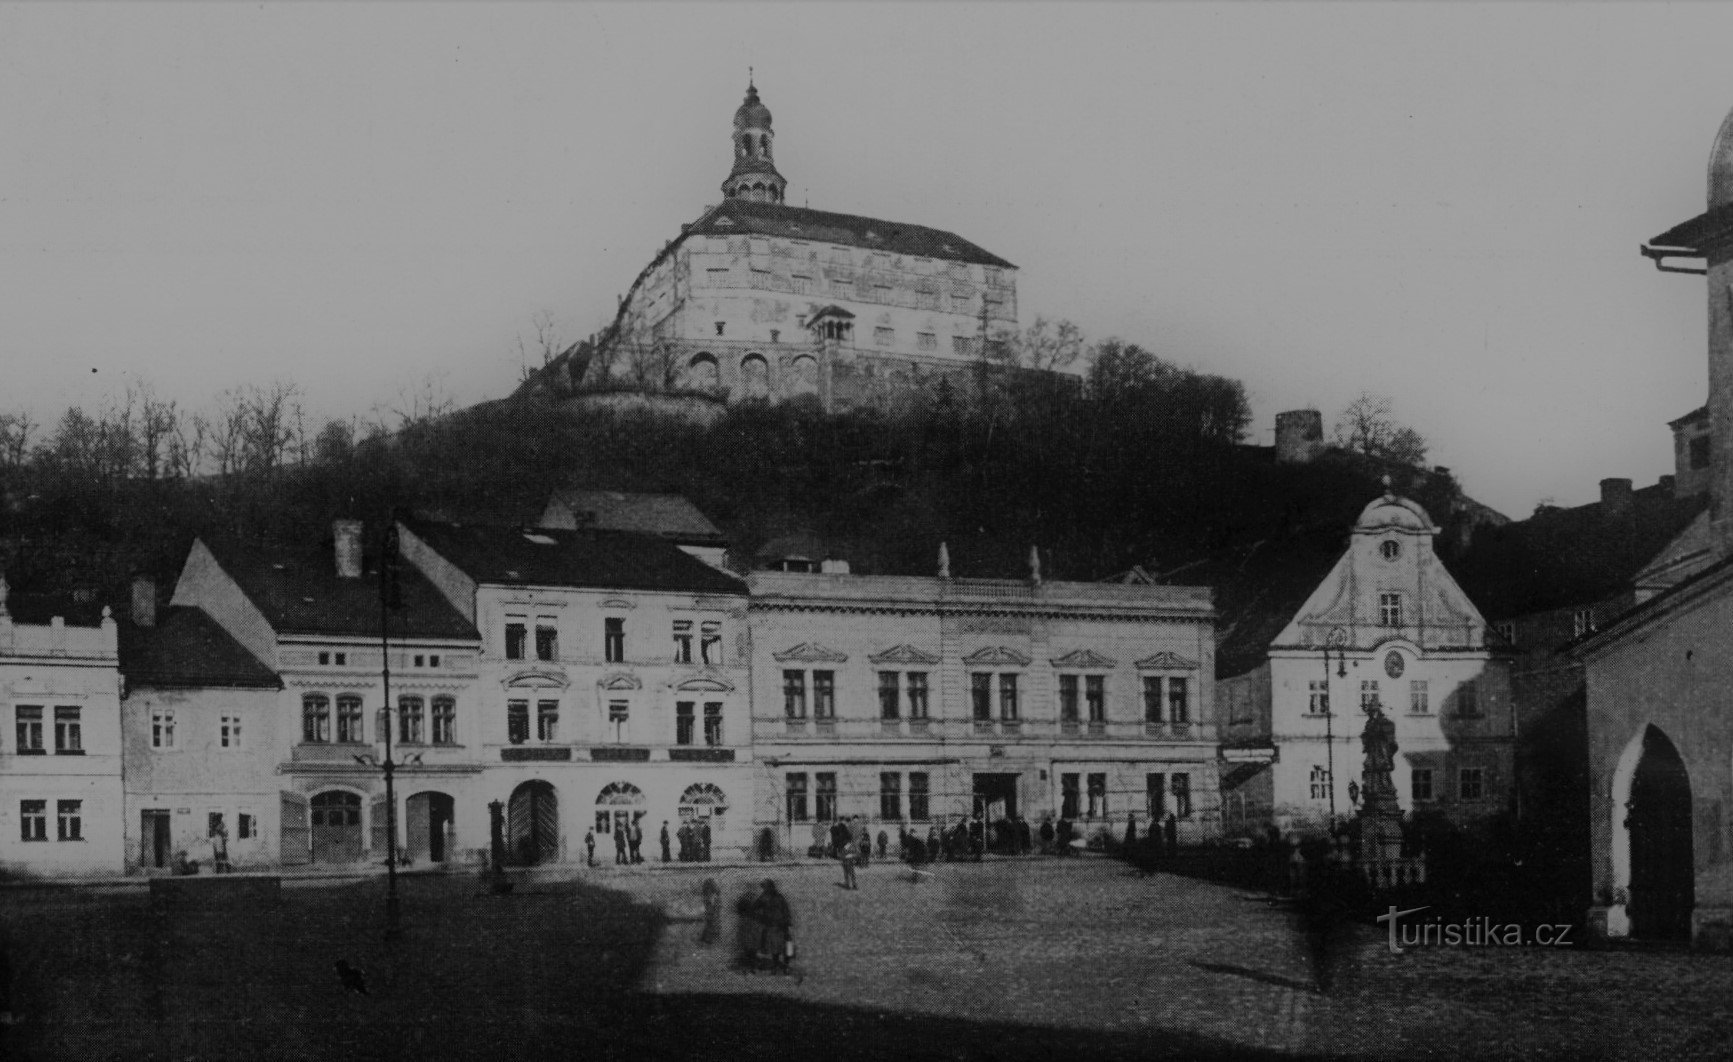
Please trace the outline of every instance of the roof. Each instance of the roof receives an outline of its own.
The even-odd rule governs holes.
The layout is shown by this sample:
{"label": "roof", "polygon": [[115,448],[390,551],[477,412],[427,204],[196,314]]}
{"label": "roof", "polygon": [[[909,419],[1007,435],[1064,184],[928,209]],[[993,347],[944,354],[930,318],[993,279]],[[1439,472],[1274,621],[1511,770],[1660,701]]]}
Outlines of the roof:
{"label": "roof", "polygon": [[863,247],[894,253],[1009,268],[1016,266],[953,233],[918,225],[786,205],[733,198],[727,199],[709,210],[687,229],[687,234],[718,236],[753,234]]}
{"label": "roof", "polygon": [[1604,600],[1628,590],[1633,577],[1687,527],[1707,501],[1702,495],[1674,499],[1670,488],[1659,484],[1632,491],[1629,514],[1608,513],[1601,501],[1566,509],[1544,509],[1526,520],[1477,532],[1473,545],[1453,568],[1460,584],[1488,618],[1496,620]]}
{"label": "roof", "polygon": [[274,671],[255,657],[199,607],[173,606],[158,609],[157,624],[146,628],[129,621],[118,624],[120,668],[130,685],[179,688],[206,687],[277,689],[282,684]]}
{"label": "roof", "polygon": [[1691,255],[1700,255],[1733,239],[1733,203],[1715,207],[1652,238],[1648,247],[1658,250],[1664,249]]}
{"label": "roof", "polygon": [[1388,529],[1408,530],[1435,533],[1436,529],[1422,506],[1412,500],[1386,492],[1383,496],[1375,499],[1365,507],[1355,525],[1355,532],[1372,532]]}
{"label": "roof", "polygon": [[[297,546],[267,546],[243,544],[215,537],[200,538],[277,633],[377,637],[380,631],[380,605],[377,557],[368,551],[361,577],[341,579],[336,572],[332,540]],[[399,586],[404,607],[390,615],[391,637],[479,640],[477,629],[410,565],[403,564]]]}
{"label": "roof", "polygon": [[1614,645],[1641,628],[1651,619],[1663,614],[1674,605],[1706,593],[1713,593],[1733,575],[1733,555],[1719,560],[1653,597],[1633,607],[1595,631],[1585,635],[1571,644],[1568,649],[1572,656],[1582,657]]}
{"label": "roof", "polygon": [[1701,421],[1706,421],[1708,417],[1708,406],[1704,405],[1674,420],[1668,422],[1669,428],[1675,430],[1686,424]]}
{"label": "roof", "polygon": [[600,490],[560,489],[553,493],[552,500],[571,512],[579,527],[588,527],[604,531],[625,531],[657,535],[678,542],[726,545],[726,537],[698,508],[682,495],[657,493],[634,493]]}
{"label": "roof", "polygon": [[744,595],[746,586],[739,580],[690,556],[673,543],[652,535],[619,531],[532,529],[486,525],[446,524],[418,521],[405,524],[422,541],[477,582],[482,584],[545,586]]}

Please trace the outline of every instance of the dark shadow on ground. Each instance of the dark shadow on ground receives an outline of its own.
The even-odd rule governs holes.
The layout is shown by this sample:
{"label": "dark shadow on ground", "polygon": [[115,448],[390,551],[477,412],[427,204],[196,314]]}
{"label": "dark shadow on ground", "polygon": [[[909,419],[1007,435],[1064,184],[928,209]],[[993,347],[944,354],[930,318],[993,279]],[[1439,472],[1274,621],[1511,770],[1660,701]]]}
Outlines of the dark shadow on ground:
{"label": "dark shadow on ground", "polygon": [[[136,891],[111,896],[67,889],[9,890],[0,914],[17,1025],[0,1031],[0,1055],[11,1059],[137,1062],[303,1059],[664,1059],[901,1058],[958,1060],[1272,1057],[1241,1045],[1163,1029],[1124,1033],[986,1023],[948,1017],[816,1004],[773,994],[653,995],[635,992],[665,925],[660,913],[617,893],[576,882],[520,882],[511,896],[490,896],[477,878],[454,876],[404,879],[404,935],[391,945],[383,942],[383,883],[373,881],[285,889],[280,902],[164,911]],[[332,965],[341,958],[365,972],[367,995],[347,990]]]}
{"label": "dark shadow on ground", "polygon": [[1315,989],[1312,983],[1245,967],[1218,963],[1190,960],[1189,965],[1199,969],[1241,977],[1262,983],[1302,991],[1311,991]]}

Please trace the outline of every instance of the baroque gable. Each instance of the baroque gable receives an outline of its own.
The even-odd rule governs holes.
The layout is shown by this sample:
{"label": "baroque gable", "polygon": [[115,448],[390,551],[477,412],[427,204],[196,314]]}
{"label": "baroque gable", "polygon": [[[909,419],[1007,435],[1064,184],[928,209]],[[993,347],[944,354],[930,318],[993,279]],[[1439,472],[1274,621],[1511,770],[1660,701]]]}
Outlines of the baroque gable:
{"label": "baroque gable", "polygon": [[1026,666],[1031,662],[1031,658],[1014,650],[1001,646],[981,648],[963,658],[965,664],[974,665]]}
{"label": "baroque gable", "polygon": [[772,655],[778,662],[837,663],[846,662],[848,655],[817,642],[805,642]]}
{"label": "baroque gable", "polygon": [[1136,661],[1136,666],[1141,669],[1151,670],[1172,671],[1198,670],[1199,662],[1168,651],[1163,651]]}
{"label": "baroque gable", "polygon": [[1056,668],[1071,669],[1103,669],[1116,667],[1118,661],[1090,649],[1082,648],[1050,660],[1051,665]]}
{"label": "baroque gable", "polygon": [[928,665],[936,665],[941,661],[939,656],[906,644],[900,644],[881,652],[870,655],[869,660],[875,664]]}

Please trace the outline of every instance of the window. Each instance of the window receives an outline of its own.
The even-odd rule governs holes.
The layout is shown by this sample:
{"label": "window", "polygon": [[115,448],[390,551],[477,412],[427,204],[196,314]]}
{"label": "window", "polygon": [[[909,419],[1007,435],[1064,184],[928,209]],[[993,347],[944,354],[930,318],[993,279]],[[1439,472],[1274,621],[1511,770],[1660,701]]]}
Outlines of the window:
{"label": "window", "polygon": [[558,659],[558,643],[557,624],[554,617],[537,617],[535,637],[536,659],[543,661],[554,661]]}
{"label": "window", "polygon": [[769,332],[771,344],[778,343],[780,340],[780,329],[771,329]]}
{"label": "window", "polygon": [[255,815],[247,812],[237,813],[237,839],[245,840],[257,837],[257,824]]}
{"label": "window", "polygon": [[1144,717],[1147,723],[1159,723],[1163,720],[1162,703],[1162,679],[1158,676],[1144,676],[1143,683]]}
{"label": "window", "polygon": [[1085,696],[1088,712],[1088,720],[1092,723],[1105,723],[1105,676],[1097,675],[1090,675],[1085,678]]}
{"label": "window", "polygon": [[508,616],[505,628],[505,655],[507,660],[520,660],[525,658],[527,631],[527,619],[521,616]]}
{"label": "window", "polygon": [[971,673],[971,684],[972,716],[975,721],[987,721],[991,719],[991,675],[987,673]]}
{"label": "window", "polygon": [[879,685],[878,691],[881,720],[894,721],[899,718],[899,677],[896,671],[882,671],[878,673]]}
{"label": "window", "polygon": [[419,668],[425,666],[425,657],[421,654],[416,654],[413,659],[414,666]]}
{"label": "window", "polygon": [[81,708],[74,706],[57,706],[54,710],[55,748],[56,754],[67,755],[82,755]]}
{"label": "window", "polygon": [[1429,801],[1433,799],[1433,773],[1431,769],[1421,768],[1411,769],[1410,779],[1412,800],[1416,802]]}
{"label": "window", "polygon": [[362,718],[362,702],[360,697],[353,695],[340,695],[336,700],[337,718],[337,741],[357,744],[365,742]]}
{"label": "window", "polygon": [[456,745],[455,726],[455,699],[449,696],[439,696],[432,699],[432,739],[434,744],[443,745]]}
{"label": "window", "polygon": [[1174,798],[1175,815],[1179,818],[1189,818],[1192,813],[1191,791],[1188,773],[1173,773],[1172,778],[1172,790]]}
{"label": "window", "polygon": [[1146,777],[1146,811],[1151,821],[1162,821],[1166,814],[1166,786],[1165,775],[1161,773],[1148,773]]}
{"label": "window", "polygon": [[58,841],[82,841],[82,800],[57,800]]}
{"label": "window", "polygon": [[909,772],[909,818],[914,821],[925,821],[930,819],[929,776],[928,772]]}
{"label": "window", "polygon": [[1462,684],[1458,690],[1458,715],[1464,718],[1479,718],[1482,714],[1478,697],[1478,688],[1477,683],[1470,681]]}
{"label": "window", "polygon": [[330,656],[329,652],[319,652],[317,655],[317,661],[319,665],[324,666],[329,665],[330,661]]}
{"label": "window", "polygon": [[816,774],[816,816],[821,821],[833,821],[838,817],[837,808],[837,789],[836,774],[832,772],[821,772]]}
{"label": "window", "polygon": [[1410,680],[1410,713],[1415,714],[1428,714],[1430,710],[1428,681],[1424,680]]}
{"label": "window", "polygon": [[801,822],[808,821],[807,776],[804,772],[786,774],[786,791],[787,816],[790,822]]}
{"label": "window", "polygon": [[1310,794],[1312,800],[1329,800],[1331,779],[1329,770],[1322,766],[1313,766],[1310,773]]}
{"label": "window", "polygon": [[1018,719],[1018,676],[1014,674],[1000,674],[1000,718],[1005,721],[1014,721]]}
{"label": "window", "polygon": [[1310,680],[1308,686],[1309,697],[1308,704],[1308,710],[1310,714],[1319,715],[1329,714],[1329,693],[1327,680]]}
{"label": "window", "polygon": [[814,718],[820,720],[835,719],[835,675],[833,671],[825,670],[812,672],[813,684],[813,700]]}
{"label": "window", "polygon": [[507,720],[508,740],[510,744],[519,745],[527,742],[529,734],[529,705],[527,700],[509,700],[507,706]]}
{"label": "window", "polygon": [[1516,628],[1514,622],[1504,621],[1493,625],[1494,632],[1503,644],[1511,646],[1516,645]]}
{"label": "window", "polygon": [[[725,335],[726,321],[716,321],[714,324],[716,337]],[[721,270],[724,281],[726,278],[726,270]],[[719,271],[711,270],[712,277]]]}
{"label": "window", "polygon": [[627,742],[629,735],[629,702],[623,701],[610,701],[608,709],[609,732],[612,742],[619,744]]}
{"label": "window", "polygon": [[[303,742],[312,743],[324,743],[330,741],[330,703],[328,698],[321,694],[308,694],[303,699]],[[172,747],[172,717],[171,715],[169,742],[157,747]]]}
{"label": "window", "polygon": [[1106,773],[1090,773],[1087,778],[1088,818],[1106,817],[1107,813]]}
{"label": "window", "polygon": [[336,666],[347,666],[347,654],[343,652],[338,652],[334,654],[334,662]]}
{"label": "window", "polygon": [[153,710],[151,729],[151,746],[157,749],[171,749],[175,747],[175,717],[173,709],[162,708]]}
{"label": "window", "polygon": [[207,817],[207,837],[227,836],[227,830],[222,812],[208,812]]}
{"label": "window", "polygon": [[441,656],[438,654],[430,654],[428,660],[428,666],[432,668],[439,668],[441,665]]}
{"label": "window", "polygon": [[[906,676],[909,717],[915,720],[924,720],[928,718],[928,675],[924,672],[909,672]],[[911,792],[911,802],[913,797]]]}
{"label": "window", "polygon": [[720,621],[704,621],[701,625],[701,656],[703,663],[710,665],[722,664],[722,638]]}
{"label": "window", "polygon": [[555,742],[558,736],[559,700],[540,700],[537,704],[537,739],[542,742]]}
{"label": "window", "polygon": [[1363,711],[1369,711],[1374,705],[1380,705],[1379,684],[1378,680],[1362,680],[1360,687],[1360,706]]}
{"label": "window", "polygon": [[674,663],[690,664],[693,660],[693,623],[689,620],[677,620],[673,623]]}
{"label": "window", "polygon": [[1693,438],[1689,441],[1689,469],[1698,470],[1709,468],[1711,464],[1711,436],[1704,435]]}
{"label": "window", "polygon": [[1401,553],[1401,547],[1400,543],[1394,540],[1385,540],[1379,545],[1380,555],[1387,561],[1393,561],[1398,559]]}
{"label": "window", "polygon": [[1383,592],[1379,594],[1379,605],[1380,625],[1386,627],[1399,627],[1403,626],[1402,597],[1401,593]]}
{"label": "window", "polygon": [[424,702],[421,697],[413,696],[400,697],[399,706],[399,720],[398,741],[403,744],[419,744],[424,742]]}
{"label": "window", "polygon": [[[950,303],[951,311],[955,313],[968,313],[970,308],[970,297],[966,295],[955,293],[950,294]],[[968,351],[959,351],[959,353],[965,353]]]}
{"label": "window", "polygon": [[852,299],[854,294],[853,281],[848,279],[837,278],[832,280],[832,288],[835,295],[840,298],[847,299]]}
{"label": "window", "polygon": [[241,718],[237,715],[225,714],[220,717],[219,736],[219,743],[221,748],[234,749],[241,747],[242,724]]}
{"label": "window", "polygon": [[27,800],[20,803],[21,841],[46,841],[46,800]]}
{"label": "window", "polygon": [[877,347],[888,347],[894,345],[895,333],[894,328],[885,326],[876,326],[874,330],[874,342]]}
{"label": "window", "polygon": [[902,817],[901,775],[897,772],[880,772],[880,819],[886,821],[900,821]]}
{"label": "window", "polygon": [[1061,722],[1074,723],[1079,720],[1078,676],[1073,674],[1060,674],[1059,679],[1059,712]]}
{"label": "window", "polygon": [[1586,609],[1573,612],[1573,637],[1579,637],[1596,630],[1596,618],[1594,609]]}
{"label": "window", "polygon": [[1178,724],[1189,723],[1188,679],[1181,677],[1169,677],[1168,682],[1169,721]]}
{"label": "window", "polygon": [[973,353],[974,345],[972,337],[966,336],[952,336],[952,354],[959,356],[968,356]]}
{"label": "window", "polygon": [[1063,773],[1061,777],[1061,817],[1069,819],[1074,819],[1078,817],[1080,804],[1079,775],[1075,773]]}
{"label": "window", "polygon": [[695,730],[695,702],[676,702],[676,745],[693,745]]}
{"label": "window", "polygon": [[43,752],[43,706],[18,705],[15,710],[16,718],[17,750],[19,754],[39,754]]}
{"label": "window", "polygon": [[793,293],[798,294],[810,294],[812,291],[812,277],[807,275],[797,274],[792,274],[791,279]]}
{"label": "window", "polygon": [[[938,346],[936,333],[928,332],[917,332],[917,350],[931,352],[936,351]],[[937,308],[936,294],[932,300],[933,304],[931,308]]]}
{"label": "window", "polygon": [[786,669],[783,673],[783,687],[786,718],[793,720],[804,720],[807,714],[806,683],[805,671]]}
{"label": "window", "polygon": [[705,745],[709,747],[720,747],[723,743],[723,719],[722,710],[723,706],[721,702],[706,702],[704,706],[704,733]]}
{"label": "window", "polygon": [[1462,768],[1459,773],[1459,798],[1464,801],[1477,801],[1483,798],[1483,774],[1481,768]]}
{"label": "window", "polygon": [[604,657],[606,662],[616,663],[624,661],[624,618],[609,617],[604,619]]}

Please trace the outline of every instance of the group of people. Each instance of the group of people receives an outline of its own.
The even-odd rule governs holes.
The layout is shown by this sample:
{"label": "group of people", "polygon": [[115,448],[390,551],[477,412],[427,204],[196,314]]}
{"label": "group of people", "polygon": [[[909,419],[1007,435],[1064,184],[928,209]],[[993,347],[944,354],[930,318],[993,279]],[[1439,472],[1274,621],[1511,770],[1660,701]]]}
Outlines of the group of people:
{"label": "group of people", "polygon": [[[680,862],[711,862],[711,827],[708,820],[700,819],[695,822],[683,822],[674,835],[678,842],[678,857]],[[672,862],[670,824],[664,819],[659,835],[662,863]]]}
{"label": "group of people", "polygon": [[[674,862],[673,841],[678,840],[679,862],[707,862],[711,860],[711,826],[707,820],[700,819],[695,822],[683,822],[676,832],[671,833],[667,819],[662,823],[659,838],[662,863]],[[643,831],[641,824],[635,820],[628,825],[617,825],[612,831],[616,865],[642,864],[645,860],[642,853]],[[587,866],[595,866],[596,839],[594,830],[586,831],[585,842]]]}

